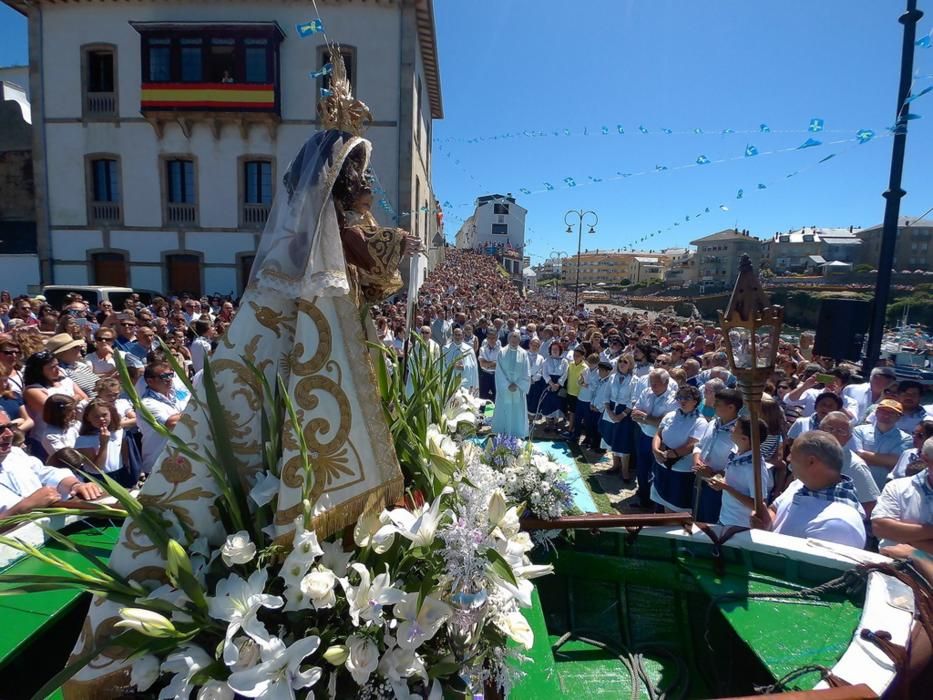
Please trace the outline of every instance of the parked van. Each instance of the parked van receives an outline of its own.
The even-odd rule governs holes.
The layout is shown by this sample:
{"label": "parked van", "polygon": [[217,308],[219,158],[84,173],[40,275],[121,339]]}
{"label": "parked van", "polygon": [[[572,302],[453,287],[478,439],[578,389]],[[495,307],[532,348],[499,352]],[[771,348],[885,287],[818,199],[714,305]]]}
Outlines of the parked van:
{"label": "parked van", "polygon": [[89,285],[48,285],[42,288],[42,293],[48,303],[57,309],[61,309],[66,295],[70,293],[77,293],[95,309],[103,300],[109,300],[117,312],[123,310],[125,300],[133,293],[139,294],[141,302],[147,304],[151,301],[152,293],[124,287]]}

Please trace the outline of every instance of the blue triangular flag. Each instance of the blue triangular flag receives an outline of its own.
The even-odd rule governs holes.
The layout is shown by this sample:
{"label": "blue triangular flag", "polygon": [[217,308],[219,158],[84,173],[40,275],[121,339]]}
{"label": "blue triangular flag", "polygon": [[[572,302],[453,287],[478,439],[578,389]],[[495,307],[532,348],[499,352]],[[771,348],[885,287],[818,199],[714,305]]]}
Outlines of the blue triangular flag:
{"label": "blue triangular flag", "polygon": [[544,185],[546,189],[546,190],[551,191],[555,189],[553,185],[551,183],[545,182]]}
{"label": "blue triangular flag", "polygon": [[623,125],[617,125],[617,127],[616,127],[619,134],[624,134],[624,130],[622,126]]}
{"label": "blue triangular flag", "polygon": [[307,22],[298,24],[295,26],[300,37],[306,37],[316,33],[324,32],[324,28],[322,20],[317,18]]}
{"label": "blue triangular flag", "polygon": [[333,63],[327,63],[319,70],[310,73],[309,77],[313,79],[317,79],[331,74],[333,70]]}
{"label": "blue triangular flag", "polygon": [[575,180],[571,177],[567,177],[562,181],[569,187],[574,187],[577,185],[576,184]]}
{"label": "blue triangular flag", "polygon": [[763,123],[759,125],[759,128],[761,133],[769,133],[770,129],[768,125]]}
{"label": "blue triangular flag", "polygon": [[609,133],[609,128],[605,126],[604,125],[601,129],[601,133],[604,135],[608,135]]}
{"label": "blue triangular flag", "polygon": [[646,134],[648,133],[648,129],[643,126],[640,125],[638,128],[641,133]]}
{"label": "blue triangular flag", "polygon": [[702,134],[703,132],[704,131],[700,128],[695,128],[694,131],[695,134]]}
{"label": "blue triangular flag", "polygon": [[757,188],[758,189],[760,190],[767,189],[767,187],[766,185],[762,183],[758,183]]}
{"label": "blue triangular flag", "polygon": [[933,45],[933,36],[928,35],[918,40],[915,41],[915,46],[923,48],[931,48]]}
{"label": "blue triangular flag", "polygon": [[856,137],[860,145],[869,141],[875,136],[875,132],[869,129],[861,129],[856,133]]}
{"label": "blue triangular flag", "polygon": [[824,124],[824,120],[820,118],[811,118],[808,128],[808,131],[813,132],[819,132],[823,130]]}
{"label": "blue triangular flag", "polygon": [[656,165],[655,167],[656,171],[668,170],[667,169],[669,168],[667,166],[661,165]]}
{"label": "blue triangular flag", "polygon": [[822,163],[834,157],[835,157],[836,154],[831,154],[821,159],[818,163]]}
{"label": "blue triangular flag", "polygon": [[565,136],[569,136],[571,133],[569,129],[564,129],[563,132]]}
{"label": "blue triangular flag", "polygon": [[661,128],[662,132],[666,134],[671,134],[673,133],[671,129],[667,128]]}
{"label": "blue triangular flag", "polygon": [[720,206],[719,204],[719,209],[725,212],[725,211],[729,211],[729,209],[726,205],[722,204]]}
{"label": "blue triangular flag", "polygon": [[322,88],[320,90],[320,95],[322,98],[327,97],[329,97],[333,95],[332,91],[330,89]]}
{"label": "blue triangular flag", "polygon": [[520,188],[520,192],[524,194],[529,195],[531,194],[531,191],[529,189],[525,188]]}
{"label": "blue triangular flag", "polygon": [[708,164],[711,162],[709,158],[704,155],[700,155],[696,160],[697,165],[703,165]]}
{"label": "blue triangular flag", "polygon": [[742,199],[744,195],[744,193],[743,189],[739,189],[736,196],[736,199]]}
{"label": "blue triangular flag", "polygon": [[804,143],[799,146],[796,150],[799,150],[811,147],[822,145],[822,142],[818,140],[812,138],[808,138]]}
{"label": "blue triangular flag", "polygon": [[723,129],[721,133],[724,135],[726,134],[730,134],[735,133],[735,130],[731,128],[725,128],[727,129]]}
{"label": "blue triangular flag", "polygon": [[933,91],[933,86],[928,86],[918,93],[909,97],[904,102],[909,103],[930,92]]}
{"label": "blue triangular flag", "polygon": [[747,145],[745,151],[745,157],[750,157],[758,155],[759,151],[754,145]]}

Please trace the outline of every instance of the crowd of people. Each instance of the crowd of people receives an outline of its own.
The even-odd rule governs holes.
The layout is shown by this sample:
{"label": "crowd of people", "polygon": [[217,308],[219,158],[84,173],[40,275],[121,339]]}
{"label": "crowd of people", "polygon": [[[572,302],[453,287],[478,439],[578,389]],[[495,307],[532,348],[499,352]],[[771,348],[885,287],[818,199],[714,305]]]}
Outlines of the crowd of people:
{"label": "crowd of people", "polygon": [[[922,406],[923,386],[913,381],[898,381],[893,367],[879,366],[863,379],[856,365],[803,355],[794,343],[781,341],[774,371],[766,384],[760,419],[754,427],[729,364],[722,332],[713,324],[609,307],[591,309],[567,295],[522,295],[492,256],[451,248],[421,287],[410,323],[404,294],[371,308],[378,339],[401,355],[412,330],[437,361],[452,366],[466,389],[495,405],[490,430],[505,435],[561,437],[592,461],[601,461],[636,493],[629,507],[641,511],[692,511],[699,521],[739,527],[757,527],[856,546],[903,546],[933,554],[933,406]],[[147,305],[134,296],[118,311],[105,300],[95,306],[73,293],[57,310],[40,298],[0,296],[0,428],[0,515],[69,497],[94,497],[100,493],[79,475],[99,469],[129,487],[147,474],[167,438],[137,417],[118,380],[117,358],[121,357],[144,405],[162,426],[172,430],[189,399],[188,378],[197,376],[216,341],[237,314],[233,300],[217,298],[157,298]],[[755,509],[755,471],[759,474],[767,507]],[[753,464],[752,435],[756,426],[761,444],[761,463]]]}
{"label": "crowd of people", "polygon": [[171,430],[180,418],[190,396],[189,382],[201,371],[217,337],[224,333],[236,314],[236,303],[226,298],[157,297],[145,305],[136,293],[127,298],[122,309],[115,309],[110,299],[89,300],[76,293],[67,294],[58,309],[41,296],[12,296],[4,290],[0,295],[0,518],[71,498],[95,499],[103,493],[87,475],[100,477],[101,471],[125,487],[134,487],[148,474],[167,439],[160,430],[139,418],[123,387],[118,366],[121,362],[143,405],[161,426]]}
{"label": "crowd of people", "polygon": [[[751,418],[729,364],[722,332],[713,324],[572,303],[572,296],[519,295],[492,257],[452,249],[422,287],[413,326],[461,376],[463,386],[496,406],[490,426],[494,433],[561,437],[620,475],[624,486],[636,486],[630,508],[640,511],[693,511],[699,521],[739,527],[757,527],[860,547],[904,545],[933,553],[933,438],[933,406],[922,406],[923,386],[915,381],[899,381],[893,367],[881,365],[863,379],[856,364],[803,355],[799,347],[782,339],[774,372],[766,384],[758,427],[763,460],[753,466]],[[404,305],[385,304],[373,310],[383,343],[400,348],[405,326]],[[755,470],[760,476],[767,508],[755,511]]]}

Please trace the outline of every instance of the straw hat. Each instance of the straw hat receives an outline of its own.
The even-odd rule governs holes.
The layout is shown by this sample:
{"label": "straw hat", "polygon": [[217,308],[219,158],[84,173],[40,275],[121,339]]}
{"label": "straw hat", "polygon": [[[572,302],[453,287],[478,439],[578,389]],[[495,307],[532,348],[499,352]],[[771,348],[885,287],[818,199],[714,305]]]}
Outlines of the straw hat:
{"label": "straw hat", "polygon": [[83,347],[86,342],[82,339],[74,339],[69,333],[58,333],[47,340],[45,348],[55,355],[65,352],[76,347]]}

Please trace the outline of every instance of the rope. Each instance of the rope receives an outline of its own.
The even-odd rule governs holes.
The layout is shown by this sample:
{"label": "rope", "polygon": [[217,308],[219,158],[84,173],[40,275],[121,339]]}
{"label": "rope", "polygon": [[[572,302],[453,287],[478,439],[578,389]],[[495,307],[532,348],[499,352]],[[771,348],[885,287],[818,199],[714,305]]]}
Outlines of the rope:
{"label": "rope", "polygon": [[[582,642],[614,656],[620,661],[632,680],[631,700],[639,700],[643,686],[649,700],[680,700],[685,697],[689,688],[689,679],[688,670],[683,660],[671,650],[665,647],[653,645],[644,646],[638,651],[631,651],[627,649],[618,649],[604,642],[579,635],[572,631],[568,631],[558,639],[552,647],[552,652],[556,655],[565,643],[572,640]],[[673,678],[663,689],[656,686],[646,665],[648,654],[657,657],[663,657],[673,663]]]}

